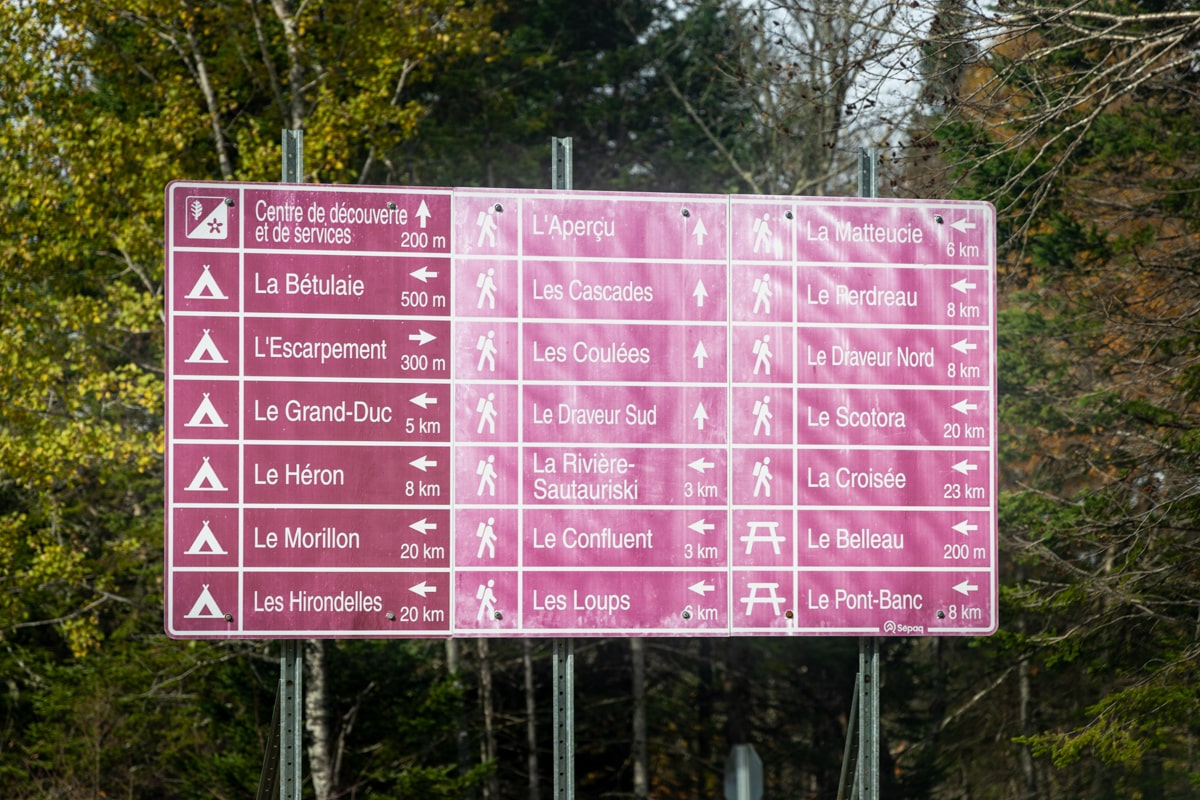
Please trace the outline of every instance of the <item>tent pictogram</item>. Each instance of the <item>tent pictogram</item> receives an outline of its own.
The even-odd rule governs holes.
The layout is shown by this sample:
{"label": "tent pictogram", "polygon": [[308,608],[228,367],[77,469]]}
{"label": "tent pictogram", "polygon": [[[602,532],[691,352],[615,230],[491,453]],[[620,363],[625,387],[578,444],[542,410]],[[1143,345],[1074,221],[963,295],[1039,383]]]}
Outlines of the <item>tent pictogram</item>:
{"label": "tent pictogram", "polygon": [[204,520],[201,530],[185,553],[189,555],[228,555],[227,551],[223,548],[212,531],[208,520]]}
{"label": "tent pictogram", "polygon": [[209,263],[202,266],[203,270],[190,292],[185,297],[189,299],[218,300],[225,300],[229,298],[225,295],[211,272]]}
{"label": "tent pictogram", "polygon": [[202,337],[190,356],[186,359],[186,363],[198,363],[221,364],[228,363],[212,339],[210,329],[204,329]]}
{"label": "tent pictogram", "polygon": [[204,457],[202,465],[190,483],[186,488],[187,491],[228,491],[222,483],[211,465],[208,457]]}
{"label": "tent pictogram", "polygon": [[228,427],[211,401],[209,393],[204,393],[202,399],[190,420],[186,423],[184,427],[215,428],[224,428]]}
{"label": "tent pictogram", "polygon": [[202,584],[202,590],[190,611],[184,617],[188,619],[225,619],[225,614],[221,610],[210,592],[208,584]]}

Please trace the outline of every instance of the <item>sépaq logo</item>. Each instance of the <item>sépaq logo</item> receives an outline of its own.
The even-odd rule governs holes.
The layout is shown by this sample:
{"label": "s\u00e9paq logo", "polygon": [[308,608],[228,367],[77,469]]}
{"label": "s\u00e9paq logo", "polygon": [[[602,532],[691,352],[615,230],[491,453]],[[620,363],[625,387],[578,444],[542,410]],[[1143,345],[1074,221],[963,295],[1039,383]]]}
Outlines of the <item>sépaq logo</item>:
{"label": "s\u00e9paq logo", "polygon": [[187,196],[185,206],[185,222],[186,238],[193,239],[219,240],[227,238],[229,231],[228,210],[229,206],[225,197],[200,196]]}

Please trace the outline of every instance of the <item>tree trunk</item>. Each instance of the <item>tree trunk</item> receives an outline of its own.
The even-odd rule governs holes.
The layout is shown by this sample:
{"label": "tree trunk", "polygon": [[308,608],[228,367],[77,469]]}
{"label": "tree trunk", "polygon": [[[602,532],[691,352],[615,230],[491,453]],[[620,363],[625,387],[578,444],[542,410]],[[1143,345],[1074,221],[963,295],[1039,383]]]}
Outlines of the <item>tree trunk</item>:
{"label": "tree trunk", "polygon": [[527,757],[529,800],[540,800],[539,767],[538,763],[535,685],[534,677],[532,645],[530,639],[523,639],[523,658],[526,713],[527,722],[526,729],[528,753]]}
{"label": "tree trunk", "polygon": [[[465,705],[460,702],[456,724],[457,728],[456,736],[459,770],[464,777],[471,769],[470,739],[465,709]],[[462,692],[462,682],[460,672],[460,659],[459,642],[452,638],[445,641],[447,671],[452,680],[456,690]],[[463,800],[474,800],[474,791]]]}
{"label": "tree trunk", "polygon": [[[484,732],[481,738],[481,760],[484,764],[495,761],[496,753],[492,665],[490,657],[489,644],[485,637],[476,641],[479,660],[480,688],[480,700],[482,707],[484,726]],[[489,773],[484,789],[484,800],[500,800],[497,770],[493,768]]]}
{"label": "tree trunk", "polygon": [[324,640],[309,640],[304,647],[305,674],[304,721],[309,741],[308,751],[310,773],[316,800],[330,800],[333,794],[335,783],[333,751],[335,739],[332,716],[330,710],[328,680]]}
{"label": "tree trunk", "polygon": [[633,725],[633,793],[635,798],[648,798],[648,754],[645,687],[645,655],[644,640],[635,637],[630,639],[630,647],[632,663]]}

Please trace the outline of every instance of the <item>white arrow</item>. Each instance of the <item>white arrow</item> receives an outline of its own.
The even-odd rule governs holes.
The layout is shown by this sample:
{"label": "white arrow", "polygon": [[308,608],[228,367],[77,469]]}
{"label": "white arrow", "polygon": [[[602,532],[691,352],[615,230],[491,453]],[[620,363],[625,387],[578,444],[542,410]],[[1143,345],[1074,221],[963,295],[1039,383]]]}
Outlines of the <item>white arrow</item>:
{"label": "white arrow", "polygon": [[969,230],[972,230],[976,228],[976,224],[963,217],[951,223],[951,226],[960,232],[964,233]]}
{"label": "white arrow", "polygon": [[708,355],[706,348],[705,348],[702,340],[697,345],[692,356],[697,362],[697,366],[700,370],[704,368],[704,362]]}
{"label": "white arrow", "polygon": [[438,587],[429,585],[424,580],[422,582],[413,586],[409,587],[409,590],[414,593],[418,594],[424,598],[430,593],[435,593]]}
{"label": "white arrow", "polygon": [[969,582],[969,578],[952,587],[952,589],[968,597],[971,592],[978,590],[978,586]]}
{"label": "white arrow", "polygon": [[964,520],[952,526],[953,529],[963,535],[967,535],[978,530],[978,525],[972,524],[967,520]]}
{"label": "white arrow", "polygon": [[430,270],[427,266],[423,266],[420,268],[409,273],[410,275],[424,283],[427,283],[430,278],[438,278],[438,272]]}
{"label": "white arrow", "polygon": [[952,404],[951,408],[965,415],[967,413],[978,409],[978,405],[967,400],[964,399],[956,403]]}
{"label": "white arrow", "polygon": [[700,457],[687,465],[694,470],[703,474],[706,471],[715,467],[714,462],[707,461]]}
{"label": "white arrow", "polygon": [[964,294],[976,288],[976,284],[967,280],[969,279],[963,278],[950,285],[952,288]]}
{"label": "white arrow", "polygon": [[707,290],[702,280],[698,280],[696,285],[692,294],[696,301],[697,307],[703,307],[705,299],[708,295]]}
{"label": "white arrow", "polygon": [[697,222],[693,232],[696,237],[698,246],[703,246],[704,238],[708,233],[701,218],[697,218]]}
{"label": "white arrow", "polygon": [[697,430],[703,430],[705,422],[709,417],[702,403],[699,403],[694,413],[693,418],[697,425]]}
{"label": "white arrow", "polygon": [[702,596],[706,596],[707,593],[715,590],[715,586],[704,581],[702,581],[687,587],[692,591]]}
{"label": "white arrow", "polygon": [[690,524],[688,527],[692,530],[703,535],[715,529],[715,524],[708,522],[703,518]]}
{"label": "white arrow", "polygon": [[422,228],[426,228],[428,219],[432,215],[423,198],[422,199],[417,210],[416,215],[419,219],[421,229]]}
{"label": "white arrow", "polygon": [[437,529],[437,523],[430,522],[425,518],[423,518],[409,525],[410,528],[424,535],[426,535],[429,531]]}
{"label": "white arrow", "polygon": [[426,392],[422,392],[420,395],[410,398],[410,402],[424,409],[428,409],[429,405],[437,404],[437,398],[429,396]]}
{"label": "white arrow", "polygon": [[427,472],[429,468],[436,467],[438,462],[434,460],[430,460],[427,456],[423,455],[418,459],[409,462],[411,466],[415,467],[423,472]]}
{"label": "white arrow", "polygon": [[978,465],[969,462],[965,460],[952,465],[952,469],[964,475],[979,469]]}
{"label": "white arrow", "polygon": [[968,341],[967,338],[951,344],[952,348],[964,354],[977,349],[977,345]]}
{"label": "white arrow", "polygon": [[417,341],[421,347],[436,339],[436,336],[420,328],[417,334],[408,334],[408,341]]}

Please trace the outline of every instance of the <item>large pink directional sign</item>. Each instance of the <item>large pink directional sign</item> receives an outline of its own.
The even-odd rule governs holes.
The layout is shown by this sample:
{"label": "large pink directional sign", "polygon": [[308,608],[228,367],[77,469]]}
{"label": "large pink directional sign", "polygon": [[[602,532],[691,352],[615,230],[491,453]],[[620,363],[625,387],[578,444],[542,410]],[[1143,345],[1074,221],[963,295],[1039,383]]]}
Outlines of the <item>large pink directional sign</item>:
{"label": "large pink directional sign", "polygon": [[987,203],[806,198],[177,183],[167,189],[167,631],[180,637],[655,635],[983,635],[996,628],[995,213]]}

